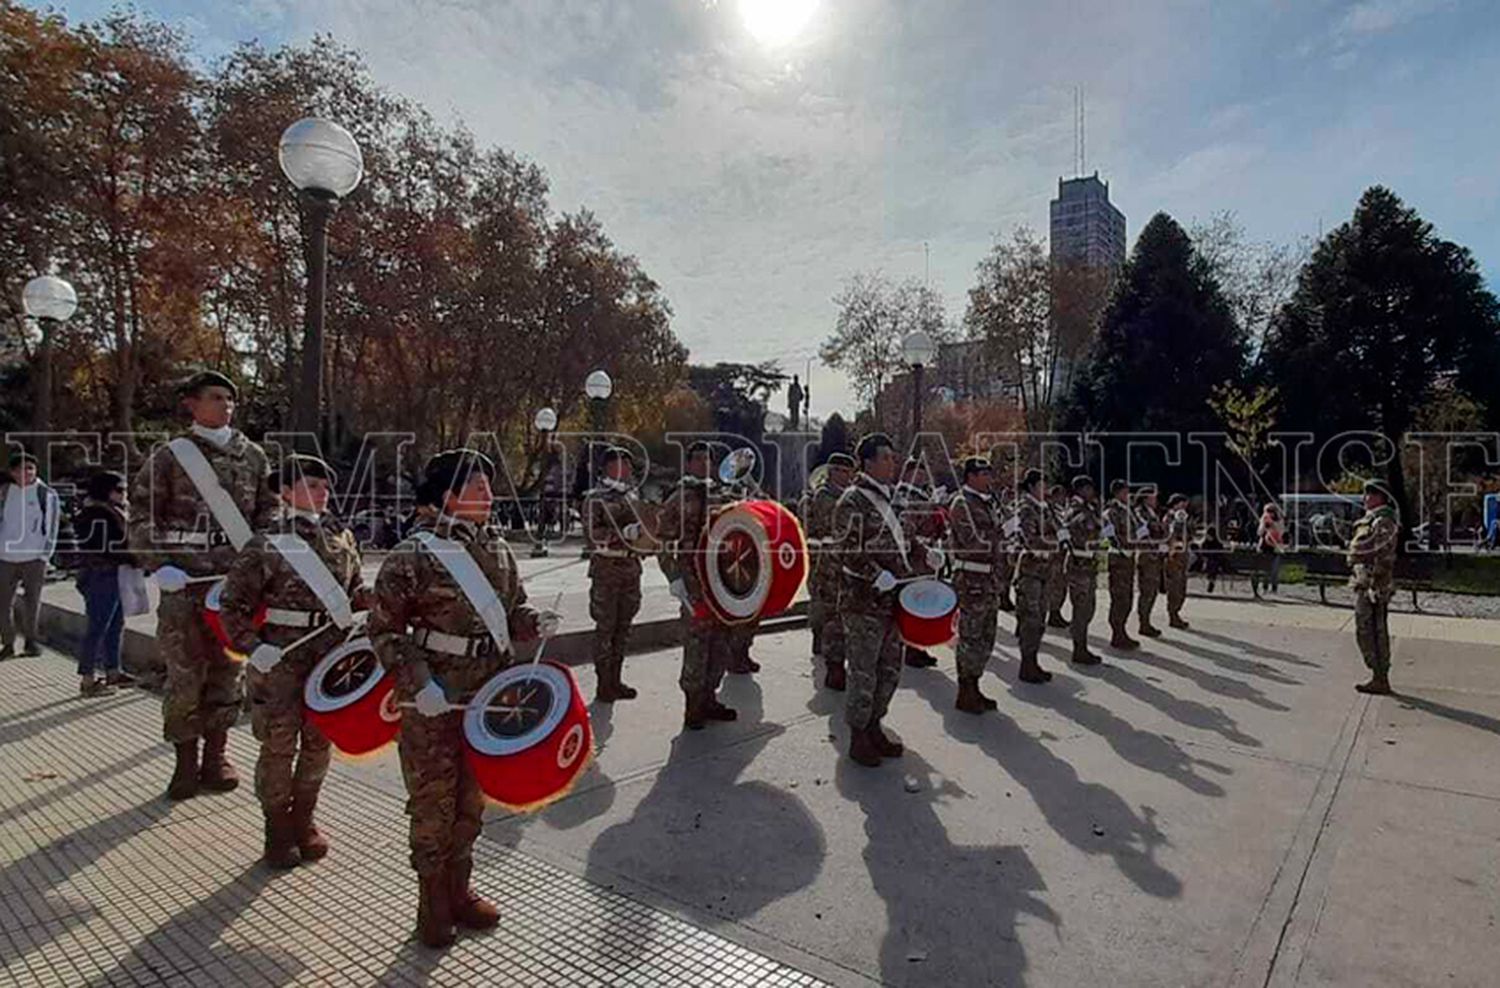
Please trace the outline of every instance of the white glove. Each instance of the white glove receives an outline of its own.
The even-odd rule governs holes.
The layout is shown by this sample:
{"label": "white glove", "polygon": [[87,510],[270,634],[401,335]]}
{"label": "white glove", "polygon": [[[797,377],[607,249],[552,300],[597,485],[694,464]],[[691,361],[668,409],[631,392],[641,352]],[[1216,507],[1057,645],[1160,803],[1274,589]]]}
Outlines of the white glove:
{"label": "white glove", "polygon": [[943,504],[947,501],[949,493],[945,486],[938,486],[934,491],[933,496],[933,500],[939,504]]}
{"label": "white glove", "polygon": [[690,600],[683,579],[679,578],[672,581],[669,586],[669,593],[684,606],[690,606]]}
{"label": "white glove", "polygon": [[875,589],[879,592],[888,592],[894,589],[897,583],[895,576],[887,570],[882,570],[875,579],[874,584]]}
{"label": "white glove", "polygon": [[556,612],[549,610],[544,610],[539,612],[537,620],[538,634],[544,638],[549,638],[557,634],[560,629],[562,616]]}
{"label": "white glove", "polygon": [[622,533],[626,541],[633,542],[640,538],[642,529],[640,523],[631,523],[625,526]]}
{"label": "white glove", "polygon": [[945,560],[945,556],[941,548],[935,547],[929,547],[926,552],[926,562],[928,567],[935,572],[941,570]]}
{"label": "white glove", "polygon": [[1188,512],[1184,509],[1179,509],[1175,514],[1176,521],[1180,523],[1185,522],[1188,517]]}
{"label": "white glove", "polygon": [[1105,523],[1101,530],[1101,537],[1107,539],[1113,539],[1115,536],[1115,529],[1112,523]]}
{"label": "white glove", "polygon": [[1145,524],[1140,524],[1136,530],[1135,534],[1137,538],[1145,538],[1149,536],[1150,531],[1149,526]]}
{"label": "white glove", "polygon": [[1060,542],[1070,542],[1070,533],[1067,527],[1060,527],[1057,531],[1057,537]]}
{"label": "white glove", "polygon": [[179,568],[169,565],[158,568],[153,575],[159,590],[168,593],[181,591],[187,586],[188,580],[187,574]]}
{"label": "white glove", "polygon": [[419,714],[428,717],[437,717],[448,712],[449,704],[446,694],[440,685],[434,679],[430,679],[415,696],[415,707]]}
{"label": "white glove", "polygon": [[263,674],[271,672],[282,659],[283,651],[280,647],[267,643],[262,643],[253,650],[248,659],[249,665]]}
{"label": "white glove", "polygon": [[1016,535],[1020,530],[1020,523],[1018,517],[1012,516],[1006,520],[1002,529],[1004,535],[1011,536]]}

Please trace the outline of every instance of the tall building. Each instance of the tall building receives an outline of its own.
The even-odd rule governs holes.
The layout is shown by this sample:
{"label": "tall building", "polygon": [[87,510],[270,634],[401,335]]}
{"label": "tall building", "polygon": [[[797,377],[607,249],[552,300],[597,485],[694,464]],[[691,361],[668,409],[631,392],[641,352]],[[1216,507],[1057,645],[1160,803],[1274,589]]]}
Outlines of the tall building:
{"label": "tall building", "polygon": [[1124,214],[1110,203],[1108,183],[1100,181],[1097,170],[1093,175],[1069,179],[1059,179],[1058,197],[1050,202],[1050,249],[1053,260],[1081,260],[1091,267],[1114,268],[1123,264],[1126,254],[1126,224]]}

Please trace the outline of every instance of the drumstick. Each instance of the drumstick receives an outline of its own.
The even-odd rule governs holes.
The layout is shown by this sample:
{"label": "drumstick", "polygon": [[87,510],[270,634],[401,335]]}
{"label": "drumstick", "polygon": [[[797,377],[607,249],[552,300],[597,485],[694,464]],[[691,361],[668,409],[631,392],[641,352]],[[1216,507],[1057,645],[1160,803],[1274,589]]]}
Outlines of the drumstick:
{"label": "drumstick", "polygon": [[[530,665],[526,679],[528,683],[533,679],[535,670],[549,640],[550,636],[542,638],[538,645],[537,650]],[[563,595],[563,591],[559,591],[554,601],[554,606],[550,609],[554,614],[560,605]]]}

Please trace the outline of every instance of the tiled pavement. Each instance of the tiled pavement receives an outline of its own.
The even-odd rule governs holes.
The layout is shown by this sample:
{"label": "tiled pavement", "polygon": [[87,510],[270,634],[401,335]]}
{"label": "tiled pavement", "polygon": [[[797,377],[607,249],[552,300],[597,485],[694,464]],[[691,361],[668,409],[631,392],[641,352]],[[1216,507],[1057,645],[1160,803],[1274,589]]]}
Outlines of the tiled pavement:
{"label": "tiled pavement", "polygon": [[[817,980],[676,917],[483,838],[476,850],[476,884],[503,907],[499,929],[466,937],[445,953],[426,952],[411,939],[416,883],[406,864],[404,812],[400,800],[333,766],[319,816],[335,847],[328,860],[275,874],[259,866],[260,815],[249,788],[170,805],[161,794],[171,755],[159,736],[159,702],[136,690],[85,702],[77,698],[69,664],[53,657],[0,662],[0,986],[151,985],[733,985],[812,986]],[[256,745],[243,729],[233,733],[231,757],[248,777]]]}

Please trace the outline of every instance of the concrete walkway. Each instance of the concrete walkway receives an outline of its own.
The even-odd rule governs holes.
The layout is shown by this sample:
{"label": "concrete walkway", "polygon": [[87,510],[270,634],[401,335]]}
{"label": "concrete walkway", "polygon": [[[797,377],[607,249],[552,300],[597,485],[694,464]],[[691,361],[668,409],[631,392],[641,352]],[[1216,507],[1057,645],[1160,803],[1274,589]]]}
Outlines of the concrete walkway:
{"label": "concrete walkway", "polygon": [[[466,939],[457,957],[435,961],[403,940],[414,890],[403,869],[400,778],[391,754],[336,768],[328,805],[337,851],[326,863],[272,879],[253,863],[259,821],[246,791],[168,808],[156,795],[167,768],[148,698],[125,695],[89,703],[72,698],[67,666],[57,660],[0,663],[0,851],[0,931],[8,943],[0,983],[161,983],[174,949],[198,958],[190,983],[248,983],[224,972],[276,969],[272,983],[318,983],[353,953],[373,958],[349,983],[418,980],[498,984],[653,983],[795,984],[800,976],[849,985],[1492,986],[1500,969],[1500,738],[1500,623],[1406,615],[1393,619],[1398,697],[1369,699],[1349,688],[1363,675],[1345,609],[1194,600],[1187,614],[1195,625],[1121,658],[1094,672],[1067,669],[1065,638],[1049,632],[1044,659],[1058,674],[1048,687],[1019,686],[1008,615],[984,689],[1000,698],[1000,712],[979,719],[954,712],[951,653],[936,670],[906,670],[888,725],[907,742],[906,758],[869,771],[848,762],[840,699],[817,687],[805,630],[762,636],[755,645],[765,671],[726,684],[739,722],[681,735],[676,650],[633,656],[626,670],[641,699],[592,712],[602,749],[595,767],[568,799],[531,819],[493,814],[486,827],[484,884],[502,896],[507,920],[493,936]],[[235,752],[248,769],[255,745],[240,730]],[[100,969],[67,977],[80,953]],[[712,948],[686,957],[684,943]]]}

